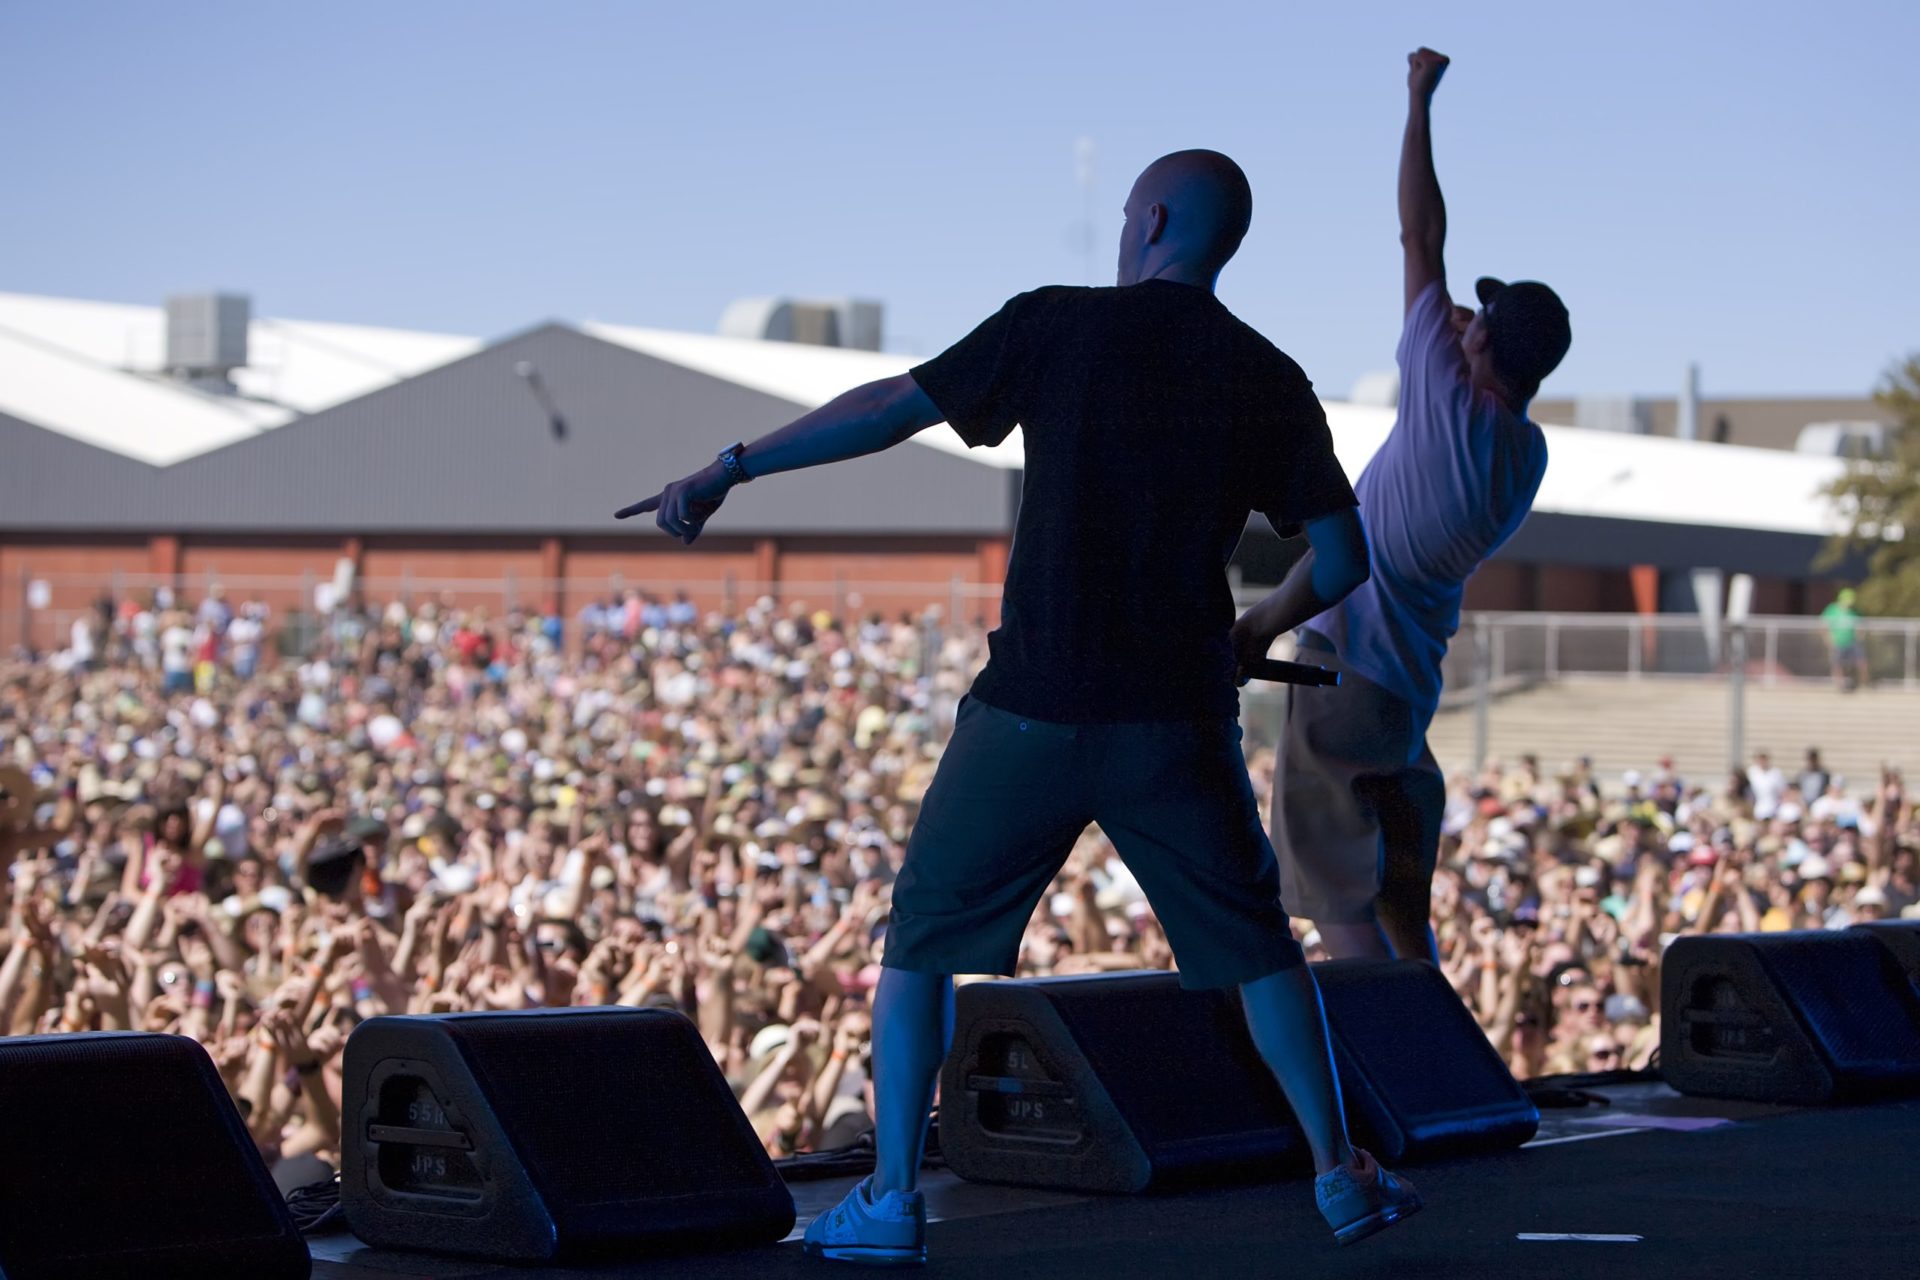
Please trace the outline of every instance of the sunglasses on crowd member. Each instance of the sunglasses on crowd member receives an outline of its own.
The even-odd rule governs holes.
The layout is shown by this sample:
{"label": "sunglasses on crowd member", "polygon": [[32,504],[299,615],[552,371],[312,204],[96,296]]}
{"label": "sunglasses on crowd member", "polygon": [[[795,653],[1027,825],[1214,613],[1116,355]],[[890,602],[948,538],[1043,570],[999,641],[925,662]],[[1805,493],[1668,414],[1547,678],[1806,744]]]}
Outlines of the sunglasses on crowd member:
{"label": "sunglasses on crowd member", "polygon": [[1599,1001],[1594,999],[1582,999],[1571,1002],[1572,1012],[1583,1013],[1594,1011],[1600,1007]]}

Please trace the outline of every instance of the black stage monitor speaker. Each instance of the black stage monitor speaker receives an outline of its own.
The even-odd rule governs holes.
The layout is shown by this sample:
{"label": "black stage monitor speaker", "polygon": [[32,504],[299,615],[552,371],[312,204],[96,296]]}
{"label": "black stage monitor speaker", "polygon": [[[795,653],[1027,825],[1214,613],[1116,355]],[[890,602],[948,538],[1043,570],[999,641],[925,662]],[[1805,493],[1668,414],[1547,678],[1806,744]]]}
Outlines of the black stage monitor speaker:
{"label": "black stage monitor speaker", "polygon": [[1820,1104],[1920,1091],[1920,999],[1890,949],[1865,930],[1684,936],[1669,946],[1663,961],[1661,1071],[1670,1085],[1682,1093],[1790,1104]]}
{"label": "black stage monitor speaker", "polygon": [[1876,939],[1893,952],[1897,961],[1915,985],[1920,988],[1920,920],[1895,919],[1862,923],[1852,926]]}
{"label": "black stage monitor speaker", "polygon": [[1315,965],[1333,1041],[1351,1128],[1357,1140],[1389,1163],[1516,1148],[1533,1138],[1538,1128],[1539,1112],[1439,969],[1415,960],[1348,960]]}
{"label": "black stage monitor speaker", "polygon": [[373,1018],[355,1029],[345,1051],[342,1204],[353,1232],[369,1244],[512,1261],[543,1261],[712,1245],[728,1247],[780,1241],[793,1227],[794,1203],[693,1024],[677,1012],[656,1009],[584,1008]]}
{"label": "black stage monitor speaker", "polygon": [[[1250,1041],[1236,991],[1183,991],[1175,974],[1155,971],[968,984],[957,995],[955,1045],[942,1078],[941,1146],[954,1172],[971,1179],[1098,1191],[1130,1192],[1308,1169],[1306,1144],[1276,1083]],[[1438,972],[1416,962],[1355,962],[1318,966],[1354,1137],[1388,1162],[1519,1145],[1537,1128],[1538,1115]]]}
{"label": "black stage monitor speaker", "polygon": [[308,1250],[206,1051],[188,1038],[144,1033],[97,1033],[0,1039],[0,1275],[10,1280],[301,1280],[311,1275]]}
{"label": "black stage monitor speaker", "polygon": [[944,1066],[941,1091],[940,1150],[954,1172],[971,1180],[1113,1192],[1134,1192],[1204,1180],[1309,1167],[1305,1142],[1277,1085],[1249,1041],[1239,1011],[1226,993],[1184,991],[1173,974],[1151,971],[1078,977],[976,982],[957,990],[954,1046]]}

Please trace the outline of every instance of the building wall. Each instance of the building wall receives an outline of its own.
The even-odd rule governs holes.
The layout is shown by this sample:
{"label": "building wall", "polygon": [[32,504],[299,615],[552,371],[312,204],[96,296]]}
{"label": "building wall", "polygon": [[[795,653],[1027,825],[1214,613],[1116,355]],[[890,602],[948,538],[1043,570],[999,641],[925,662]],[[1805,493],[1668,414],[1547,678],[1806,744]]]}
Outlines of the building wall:
{"label": "building wall", "polygon": [[396,537],[368,538],[358,558],[359,576],[367,598],[377,603],[401,598],[416,603],[432,599],[452,607],[483,608],[496,615],[513,608],[545,608],[549,595],[539,538],[505,538],[485,540]]}
{"label": "building wall", "polygon": [[[149,548],[146,540],[127,538],[91,538],[31,539],[0,536],[0,652],[24,644],[36,648],[65,643],[72,620],[118,582],[124,583],[144,582],[149,568]],[[50,598],[45,608],[28,608],[28,585],[35,580],[47,582]]]}
{"label": "building wall", "polygon": [[[737,609],[765,594],[839,612],[919,610],[936,603],[951,614],[997,626],[1008,545],[1005,539],[952,537],[704,538],[693,547],[671,547],[651,537],[466,539],[392,535],[361,538],[266,536],[131,537],[68,535],[23,536],[0,533],[0,649],[23,643],[42,649],[64,644],[74,616],[104,594],[149,594],[159,583],[170,583],[186,603],[197,603],[217,580],[232,599],[262,599],[279,614],[312,606],[314,585],[330,581],[342,556],[356,560],[360,585],[371,601],[443,599],[462,607],[560,609],[569,617],[590,600],[609,598],[630,587],[668,599],[683,589],[701,610]],[[1629,569],[1537,564],[1497,559],[1483,566],[1467,584],[1464,607],[1473,611],[1633,612]],[[1756,582],[1754,613],[1805,617],[1832,600],[1837,584],[1765,577]],[[27,583],[35,578],[49,583],[51,599],[43,609],[26,608]]]}
{"label": "building wall", "polygon": [[690,547],[670,547],[638,535],[615,540],[585,542],[567,540],[564,557],[564,596],[571,612],[594,600],[615,598],[627,589],[636,589],[669,599],[682,589],[702,611],[742,608],[765,589],[755,541],[707,535]]}
{"label": "building wall", "polygon": [[[895,614],[936,603],[967,618],[986,613],[989,603],[997,617],[997,591],[989,602],[966,588],[1001,584],[983,575],[979,539],[920,539],[880,552],[848,539],[795,538],[780,540],[780,576],[789,598],[808,597],[808,603],[842,612]],[[928,599],[928,587],[936,593]]]}
{"label": "building wall", "polygon": [[[559,609],[571,617],[583,604],[632,588],[668,599],[683,589],[702,610],[740,609],[764,594],[838,612],[878,610],[890,615],[933,605],[996,625],[1005,540],[972,538],[704,538],[693,547],[671,547],[652,537],[564,539],[379,536],[360,538],[261,536],[106,538],[63,536],[24,538],[0,534],[0,646],[63,647],[74,617],[105,595],[150,597],[156,586],[171,585],[182,603],[195,605],[217,581],[231,600],[262,600],[278,615],[313,608],[315,586],[331,582],[342,557],[355,561],[358,585],[370,602],[440,600],[459,607]],[[28,608],[27,587],[34,579],[48,582],[51,598],[44,607]]]}
{"label": "building wall", "polygon": [[337,563],[348,550],[339,538],[325,537],[263,541],[229,537],[194,537],[181,540],[178,553],[178,573],[172,585],[187,600],[199,601],[213,584],[219,584],[229,600],[262,600],[277,613],[313,608],[313,586],[333,579]]}

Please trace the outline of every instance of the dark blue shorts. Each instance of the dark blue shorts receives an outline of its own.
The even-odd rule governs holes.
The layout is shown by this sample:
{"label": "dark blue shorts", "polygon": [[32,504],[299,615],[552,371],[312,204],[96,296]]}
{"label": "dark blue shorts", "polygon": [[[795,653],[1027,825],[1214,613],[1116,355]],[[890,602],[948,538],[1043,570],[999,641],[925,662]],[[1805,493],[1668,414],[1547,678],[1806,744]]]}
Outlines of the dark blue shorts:
{"label": "dark blue shorts", "polygon": [[968,697],[960,706],[955,731],[922,804],[895,889],[883,963],[893,968],[932,973],[1014,973],[1023,930],[1087,824],[1097,822],[1144,889],[1176,956],[1184,987],[1225,987],[1252,981],[1305,962],[1280,901],[1277,863],[1248,780],[1238,724],[1231,720],[1062,725],[1026,718]]}

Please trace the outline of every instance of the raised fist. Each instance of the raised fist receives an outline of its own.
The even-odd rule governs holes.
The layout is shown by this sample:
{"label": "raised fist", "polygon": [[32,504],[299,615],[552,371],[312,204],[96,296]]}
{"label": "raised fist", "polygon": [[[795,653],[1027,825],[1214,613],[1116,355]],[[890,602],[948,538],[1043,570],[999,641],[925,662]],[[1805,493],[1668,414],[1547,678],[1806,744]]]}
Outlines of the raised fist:
{"label": "raised fist", "polygon": [[1409,70],[1408,83],[1410,91],[1424,98],[1430,97],[1438,85],[1450,62],[1448,57],[1423,46],[1408,55]]}

